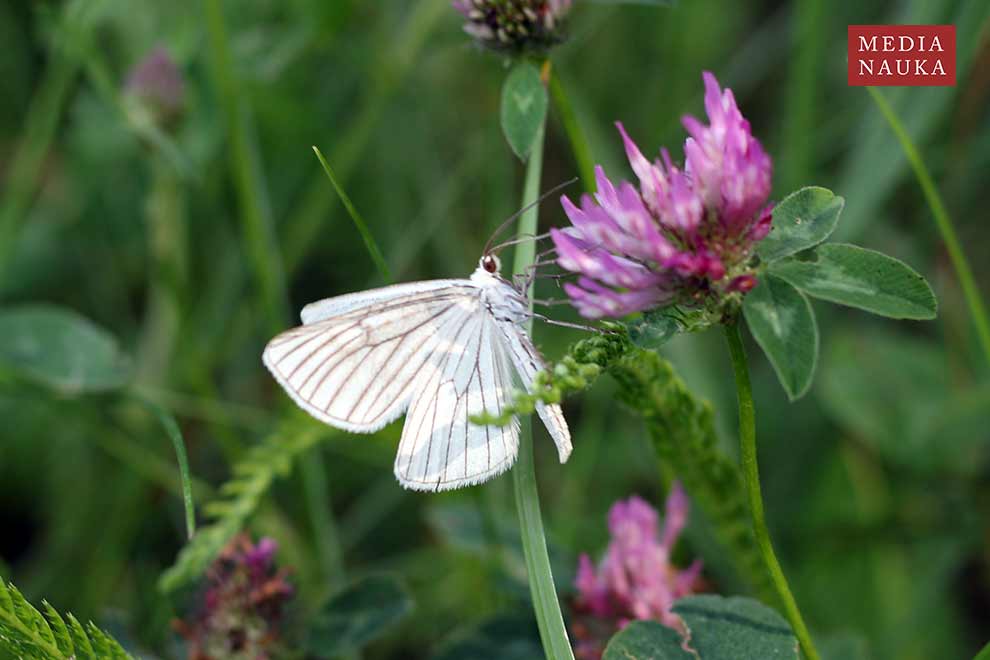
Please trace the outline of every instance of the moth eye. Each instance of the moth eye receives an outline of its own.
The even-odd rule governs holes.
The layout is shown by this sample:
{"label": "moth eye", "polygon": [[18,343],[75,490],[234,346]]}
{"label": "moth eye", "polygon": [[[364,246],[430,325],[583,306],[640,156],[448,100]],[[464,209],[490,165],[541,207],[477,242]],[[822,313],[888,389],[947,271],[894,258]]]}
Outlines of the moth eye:
{"label": "moth eye", "polygon": [[497,269],[497,265],[494,258],[490,255],[486,255],[482,261],[482,265],[485,270],[490,273],[495,273]]}

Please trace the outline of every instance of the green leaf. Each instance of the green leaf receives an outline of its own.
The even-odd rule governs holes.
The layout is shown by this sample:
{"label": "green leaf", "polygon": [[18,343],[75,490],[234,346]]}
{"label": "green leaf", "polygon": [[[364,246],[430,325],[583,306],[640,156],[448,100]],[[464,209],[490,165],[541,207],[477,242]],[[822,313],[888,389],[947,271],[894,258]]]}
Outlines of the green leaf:
{"label": "green leaf", "polygon": [[655,621],[634,621],[611,638],[605,650],[602,660],[691,660],[696,657],[681,647],[681,636],[675,631]]}
{"label": "green leaf", "polygon": [[772,228],[768,236],[757,244],[757,253],[763,261],[771,262],[815,246],[822,242],[834,231],[845,201],[827,189],[819,187],[805,187],[791,194],[779,203],[773,210]]}
{"label": "green leaf", "polygon": [[331,658],[352,652],[380,637],[409,614],[414,606],[411,596],[397,577],[382,574],[370,576],[359,580],[332,597],[316,616],[307,636],[305,644],[307,650],[320,658]]}
{"label": "green leaf", "polygon": [[848,244],[828,244],[817,247],[811,260],[784,259],[771,265],[770,272],[787,281],[810,296],[896,319],[931,319],[936,316],[937,304],[934,293],[924,277],[899,260],[875,251]]}
{"label": "green leaf", "polygon": [[86,660],[91,658],[97,660],[98,657],[95,652],[93,646],[85,629],[75,616],[70,613],[67,616],[76,652],[76,657],[80,660]]}
{"label": "green leaf", "polygon": [[0,577],[0,657],[5,657],[5,652],[24,660],[127,660],[131,658],[117,641],[90,622],[88,632],[73,615],[67,615],[69,626],[58,612],[45,601],[44,608],[47,617],[28,602],[14,585],[5,583]]}
{"label": "green leaf", "polygon": [[974,660],[990,660],[990,642],[988,642],[979,653],[975,656]]}
{"label": "green leaf", "polygon": [[64,621],[61,616],[47,601],[43,601],[43,605],[45,614],[54,634],[55,640],[60,651],[66,656],[73,656],[74,650],[71,635]]}
{"label": "green leaf", "polygon": [[629,339],[638,347],[650,350],[656,350],[676,335],[683,332],[694,332],[706,329],[710,324],[703,310],[682,310],[675,307],[667,307],[658,310],[648,311],[627,325]]}
{"label": "green leaf", "polygon": [[819,348],[819,338],[817,324],[810,304],[803,294],[788,283],[772,275],[767,274],[761,278],[757,287],[745,297],[743,307],[744,316],[752,334],[771,362],[783,387],[792,401],[804,395],[810,386],[815,370]]}
{"label": "green leaf", "polygon": [[637,346],[650,350],[658,349],[681,331],[681,323],[672,316],[659,312],[648,312],[641,317],[630,322],[627,326],[630,340]]}
{"label": "green leaf", "polygon": [[798,660],[798,643],[790,628],[783,618],[771,609],[752,599],[739,597],[724,598],[715,594],[682,598],[675,603],[673,610],[684,622],[689,630],[691,647],[697,652],[702,660]]}
{"label": "green leaf", "polygon": [[520,62],[510,72],[502,88],[501,109],[501,123],[504,134],[513,152],[522,160],[526,160],[540,132],[548,107],[548,93],[542,81],[539,70],[530,62]]}
{"label": "green leaf", "polygon": [[0,347],[0,365],[20,375],[68,394],[114,389],[125,384],[131,374],[130,361],[120,350],[114,337],[85,318],[69,310],[46,305],[28,305],[4,310],[0,314],[0,334],[5,340]]}
{"label": "green leaf", "polygon": [[466,632],[457,634],[449,641],[443,644],[431,660],[540,660],[545,657],[535,620],[532,616],[505,615],[492,618]]}

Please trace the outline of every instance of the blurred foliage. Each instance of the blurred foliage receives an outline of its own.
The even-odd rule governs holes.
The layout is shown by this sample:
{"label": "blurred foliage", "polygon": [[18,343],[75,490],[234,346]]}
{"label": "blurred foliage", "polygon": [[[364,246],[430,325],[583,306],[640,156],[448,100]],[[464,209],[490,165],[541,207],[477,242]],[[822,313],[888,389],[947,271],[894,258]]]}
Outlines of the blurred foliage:
{"label": "blurred foliage", "polygon": [[[67,387],[5,361],[0,380],[0,565],[31,601],[45,599],[109,630],[134,656],[183,657],[169,621],[189,610],[189,589],[165,595],[155,587],[185,543],[185,519],[175,456],[155,417],[133,402],[135,393],[174,414],[188,446],[193,493],[207,532],[235,512],[237,525],[277,538],[300,594],[293,619],[310,622],[345,579],[385,570],[402,575],[418,607],[363,650],[363,658],[465,657],[504,635],[530,658],[534,631],[516,619],[530,608],[507,477],[469,490],[430,496],[404,492],[390,474],[399,423],[369,437],[331,433],[295,413],[259,363],[263,343],[309,301],[382,283],[310,147],[319,146],[376,238],[397,281],[468,274],[491,230],[517,209],[523,169],[500,135],[499,108],[505,62],[471,46],[447,0],[401,2],[229,0],[42,0],[0,4],[0,178],[0,286],[9,314],[26,304],[58,309],[58,327],[84,317],[77,357],[129,356],[131,379],[119,389]],[[958,30],[958,82],[955,88],[895,88],[886,95],[926,158],[950,208],[984,295],[990,295],[990,231],[980,210],[990,205],[990,11],[985,0],[872,0],[868,2],[690,0],[667,7],[576,2],[568,42],[554,52],[554,70],[562,79],[595,161],[630,177],[612,122],[621,119],[648,152],[683,139],[679,116],[701,110],[700,70],[709,68],[732,90],[776,164],[775,198],[806,184],[825,185],[847,201],[834,237],[901,258],[933,283],[940,317],[928,323],[871,318],[855,310],[816,304],[822,347],[818,376],[805,399],[791,405],[751,343],[764,492],[779,554],[814,634],[864,658],[972,657],[985,644],[990,622],[989,370],[980,356],[963,302],[927,208],[895,139],[863,90],[845,85],[846,25],[853,23],[955,23]],[[615,380],[601,377],[582,395],[564,401],[576,448],[568,465],[558,466],[551,442],[537,431],[537,468],[558,588],[566,601],[576,553],[600,551],[606,540],[605,512],[615,499],[637,493],[658,503],[666,486],[646,426],[619,403]],[[711,441],[728,457],[735,455],[734,391],[718,332],[675,337],[661,349],[693,393],[712,402]],[[162,126],[126,92],[129,71],[158,45],[169,51],[185,81],[181,113]],[[746,592],[699,501],[681,554],[704,558],[713,590]],[[551,107],[543,188],[578,174],[561,118]],[[577,331],[537,325],[536,340],[552,361],[580,336]],[[437,520],[453,510],[470,522],[470,545]],[[564,214],[549,201],[540,216],[544,225],[560,225]],[[257,478],[263,487],[217,489]],[[554,284],[541,282],[538,297],[555,296]]]}

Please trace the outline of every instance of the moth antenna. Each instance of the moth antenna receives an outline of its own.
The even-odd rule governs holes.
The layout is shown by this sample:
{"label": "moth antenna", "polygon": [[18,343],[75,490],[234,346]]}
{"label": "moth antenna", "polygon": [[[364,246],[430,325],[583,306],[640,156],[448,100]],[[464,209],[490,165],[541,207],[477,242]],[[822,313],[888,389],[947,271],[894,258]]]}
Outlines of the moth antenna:
{"label": "moth antenna", "polygon": [[536,235],[528,234],[520,235],[519,237],[501,243],[490,248],[493,253],[497,253],[505,248],[525,242],[530,240],[537,241],[543,240],[550,237],[550,232]]}
{"label": "moth antenna", "polygon": [[605,334],[608,332],[601,328],[583,324],[572,323],[564,321],[560,321],[552,319],[541,314],[533,313],[532,318],[540,320],[548,324],[557,326],[570,328],[590,332],[597,334]]}
{"label": "moth antenna", "polygon": [[497,236],[503,232],[506,228],[522,214],[541,203],[549,196],[570,185],[578,181],[578,177],[573,178],[555,186],[542,194],[538,198],[515,213],[500,224],[487,241],[483,253],[484,255],[489,253],[493,242]]}

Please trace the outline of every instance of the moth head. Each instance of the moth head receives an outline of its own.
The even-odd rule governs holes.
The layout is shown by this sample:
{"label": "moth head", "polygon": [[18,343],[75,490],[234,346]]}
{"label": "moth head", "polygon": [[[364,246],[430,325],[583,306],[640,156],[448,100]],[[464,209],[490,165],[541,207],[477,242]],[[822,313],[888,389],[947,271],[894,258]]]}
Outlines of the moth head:
{"label": "moth head", "polygon": [[485,254],[480,258],[479,266],[484,270],[490,274],[499,274],[501,267],[500,259],[494,254]]}

